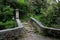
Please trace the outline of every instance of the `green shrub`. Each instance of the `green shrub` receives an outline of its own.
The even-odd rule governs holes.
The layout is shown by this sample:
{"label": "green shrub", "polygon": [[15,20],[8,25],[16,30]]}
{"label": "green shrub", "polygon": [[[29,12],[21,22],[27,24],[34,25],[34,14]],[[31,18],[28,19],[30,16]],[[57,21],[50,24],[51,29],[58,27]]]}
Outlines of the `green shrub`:
{"label": "green shrub", "polygon": [[15,27],[14,24],[15,26],[15,21],[9,20],[11,21],[6,21],[5,26],[6,29]]}
{"label": "green shrub", "polygon": [[13,15],[13,9],[8,6],[2,10],[4,11],[3,15],[4,13],[4,17],[5,19],[3,20],[8,20],[12,19]]}
{"label": "green shrub", "polygon": [[18,4],[20,11],[19,15],[20,19],[24,20],[29,18],[29,14],[30,14],[29,10],[29,6],[30,4],[28,0],[18,0],[19,2],[18,1],[19,6]]}
{"label": "green shrub", "polygon": [[11,20],[13,16],[13,10],[14,9],[10,8],[10,6],[5,6],[7,7],[2,7],[2,9],[0,11],[0,21],[3,21],[4,22],[8,20]]}
{"label": "green shrub", "polygon": [[6,23],[0,22],[0,30],[5,29],[14,28],[15,26],[15,21],[11,20],[9,21],[4,22]]}
{"label": "green shrub", "polygon": [[0,22],[0,30],[5,29],[5,24],[2,22]]}
{"label": "green shrub", "polygon": [[24,4],[25,0],[18,0],[18,3],[23,4]]}
{"label": "green shrub", "polygon": [[1,0],[0,3],[0,30],[4,29],[11,28],[15,27],[15,21],[12,20],[13,16],[13,10],[14,12],[13,7],[12,9],[9,5],[7,6],[8,5],[3,5],[3,0]]}
{"label": "green shrub", "polygon": [[[37,4],[32,6],[36,8],[32,9],[34,10],[35,15],[32,16],[38,20],[38,21],[42,22],[42,24],[48,27],[60,28],[60,20],[59,22],[60,18],[60,2],[56,3],[56,1],[52,0],[53,3],[50,4],[50,2],[39,0],[35,1],[36,2],[36,3]],[[38,1],[42,1],[42,3],[40,2]],[[44,4],[44,5],[43,6],[43,4]]]}
{"label": "green shrub", "polygon": [[[3,0],[5,5],[9,5],[13,8],[15,9],[18,8],[20,12],[19,11],[19,15],[20,19],[26,20],[24,19],[27,18],[25,19],[29,18],[30,11],[29,10],[30,5],[29,0]],[[6,2],[5,3],[5,1],[6,1]]]}

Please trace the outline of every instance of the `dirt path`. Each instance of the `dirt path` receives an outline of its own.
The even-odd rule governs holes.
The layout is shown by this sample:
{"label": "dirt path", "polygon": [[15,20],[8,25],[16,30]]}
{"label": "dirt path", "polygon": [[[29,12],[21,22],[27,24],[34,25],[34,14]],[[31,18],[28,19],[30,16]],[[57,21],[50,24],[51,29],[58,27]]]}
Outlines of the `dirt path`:
{"label": "dirt path", "polygon": [[23,36],[22,40],[56,40],[58,39],[53,39],[46,37],[42,36],[38,34],[34,33],[34,27],[30,24],[25,22],[24,24],[23,22],[24,30],[25,28],[24,32],[25,30],[24,37]]}

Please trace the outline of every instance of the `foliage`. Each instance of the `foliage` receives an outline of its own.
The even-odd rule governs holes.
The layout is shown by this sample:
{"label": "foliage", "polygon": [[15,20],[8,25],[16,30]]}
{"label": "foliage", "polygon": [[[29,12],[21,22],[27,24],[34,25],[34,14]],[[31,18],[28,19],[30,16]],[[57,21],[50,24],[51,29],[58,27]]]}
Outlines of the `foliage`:
{"label": "foliage", "polygon": [[[19,15],[20,15],[20,19],[24,19],[22,20],[27,19],[27,21],[29,17],[32,16],[37,19],[37,20],[42,22],[43,25],[44,23],[44,25],[49,27],[53,27],[56,28],[54,27],[58,28],[60,28],[56,26],[60,24],[59,19],[60,21],[60,0],[57,4],[56,0],[8,0],[10,1],[7,0],[6,5],[7,3],[7,5],[11,5],[9,6],[14,8],[14,9],[18,8],[20,10]],[[7,17],[4,19],[5,15],[4,17],[2,16],[4,15],[1,15],[2,18],[0,19],[3,19],[2,22],[4,20],[8,20],[6,19],[11,20],[8,18]],[[10,18],[11,18],[13,14],[9,14],[7,11],[6,14],[7,12],[10,16]],[[3,9],[4,11],[4,8]],[[5,14],[5,11],[4,13]],[[5,1],[6,1],[6,0],[5,0]]]}
{"label": "foliage", "polygon": [[3,0],[3,4],[6,5],[11,5],[9,6],[15,9],[18,8],[20,12],[19,11],[20,19],[24,19],[26,18],[24,17],[29,18],[30,14],[29,7],[30,9],[30,5],[29,0]]}
{"label": "foliage", "polygon": [[14,25],[15,21],[12,20],[13,14],[13,8],[12,8],[8,5],[4,5],[2,0],[0,2],[0,30],[10,28],[14,27],[15,23]]}
{"label": "foliage", "polygon": [[12,19],[13,13],[13,9],[8,6],[0,8],[0,21],[3,21],[4,22],[8,20]]}
{"label": "foliage", "polygon": [[5,26],[5,28],[11,28],[15,27],[14,24],[15,26],[15,21],[9,20],[11,21],[6,21]]}
{"label": "foliage", "polygon": [[[60,20],[59,22],[60,18],[59,14],[60,16],[60,10],[59,12],[60,8],[59,10],[60,6],[59,4],[60,4],[60,3],[56,3],[57,2],[52,0],[51,2],[49,1],[50,2],[39,0],[37,1],[39,2],[35,1],[37,2],[37,6],[36,4],[32,6],[35,7],[35,6],[37,7],[33,9],[38,11],[34,11],[35,15],[34,17],[34,15],[32,16],[38,20],[38,21],[43,22],[41,23],[48,27],[60,28],[59,25],[60,27]],[[42,3],[40,2],[38,1],[42,1]],[[52,2],[54,3],[51,3]],[[40,5],[40,3],[41,3],[41,4]],[[43,4],[44,4],[44,5],[43,6]],[[39,5],[39,6],[38,7],[38,5]],[[41,6],[42,6],[42,7],[41,8]],[[40,8],[39,9],[39,7],[40,7]]]}
{"label": "foliage", "polygon": [[5,29],[7,29],[15,27],[15,21],[11,20],[9,20],[10,21],[6,21],[4,24],[4,22],[0,22],[0,30]]}
{"label": "foliage", "polygon": [[5,29],[5,26],[3,22],[0,22],[0,30]]}
{"label": "foliage", "polygon": [[[29,5],[30,5],[28,1],[24,0],[25,1],[21,0],[20,1],[19,3],[18,1],[19,5],[20,13],[19,11],[20,19],[21,19],[25,20],[29,18],[30,15],[29,10]],[[23,3],[20,2],[23,1]]]}
{"label": "foliage", "polygon": [[36,16],[37,15],[41,14],[41,8],[44,8],[45,10],[46,6],[45,4],[47,3],[45,1],[47,0],[34,0],[32,4],[33,8],[34,9],[32,9]]}
{"label": "foliage", "polygon": [[21,4],[25,4],[24,3],[25,0],[19,0],[17,1]]}

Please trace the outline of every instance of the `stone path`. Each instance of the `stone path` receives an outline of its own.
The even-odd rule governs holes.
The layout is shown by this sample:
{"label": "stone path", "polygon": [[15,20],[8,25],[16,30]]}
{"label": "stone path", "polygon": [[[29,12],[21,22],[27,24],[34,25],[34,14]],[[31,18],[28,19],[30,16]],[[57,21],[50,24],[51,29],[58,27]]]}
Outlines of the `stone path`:
{"label": "stone path", "polygon": [[24,24],[23,22],[24,30],[25,28],[24,33],[25,31],[24,36],[22,39],[23,40],[58,40],[56,39],[52,39],[48,37],[47,37],[34,33],[34,27],[30,24],[25,22]]}

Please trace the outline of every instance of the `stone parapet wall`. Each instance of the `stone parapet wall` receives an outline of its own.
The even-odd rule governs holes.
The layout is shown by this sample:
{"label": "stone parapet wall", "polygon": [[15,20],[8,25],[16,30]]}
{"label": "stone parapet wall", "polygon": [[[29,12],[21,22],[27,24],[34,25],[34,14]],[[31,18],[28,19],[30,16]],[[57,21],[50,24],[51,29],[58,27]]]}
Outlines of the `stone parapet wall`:
{"label": "stone parapet wall", "polygon": [[18,39],[21,34],[22,28],[14,28],[12,29],[8,30],[10,29],[0,31],[0,40],[18,40]]}
{"label": "stone parapet wall", "polygon": [[16,21],[18,25],[18,27],[12,28],[10,29],[0,30],[0,40],[18,40],[22,33],[23,26],[22,25],[19,19],[16,19]]}
{"label": "stone parapet wall", "polygon": [[33,25],[37,28],[40,33],[41,29],[43,32],[49,35],[54,36],[60,36],[60,29],[53,28],[47,27],[45,27],[45,26],[40,23],[42,22],[40,22],[35,19],[31,17],[30,20],[30,21],[32,24]]}

